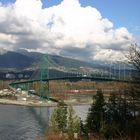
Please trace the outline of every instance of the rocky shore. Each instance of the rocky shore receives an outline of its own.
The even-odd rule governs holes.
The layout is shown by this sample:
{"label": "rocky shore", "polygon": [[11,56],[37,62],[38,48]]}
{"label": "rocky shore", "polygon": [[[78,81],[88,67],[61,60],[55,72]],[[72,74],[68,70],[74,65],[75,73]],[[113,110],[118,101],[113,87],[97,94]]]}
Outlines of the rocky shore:
{"label": "rocky shore", "polygon": [[55,104],[54,102],[43,99],[41,101],[40,97],[34,95],[30,95],[26,92],[28,91],[17,90],[17,92],[13,91],[9,89],[2,89],[4,90],[0,90],[0,104],[9,104],[18,105],[33,106],[56,106],[56,102]]}
{"label": "rocky shore", "polygon": [[[33,106],[43,106],[41,107],[50,106],[48,107],[56,106],[57,104],[56,102],[50,101],[46,99],[40,99],[40,97],[32,94],[28,94],[28,92],[27,91],[23,91],[20,89],[15,90],[17,91],[13,91],[10,89],[2,89],[4,90],[0,90],[0,104],[9,104],[16,105]],[[88,98],[86,101],[84,97],[84,102],[82,98],[79,102],[79,99],[76,99],[76,97],[73,97],[68,100],[65,100],[65,103],[69,105],[81,105],[79,104],[84,105],[91,104],[91,102]]]}

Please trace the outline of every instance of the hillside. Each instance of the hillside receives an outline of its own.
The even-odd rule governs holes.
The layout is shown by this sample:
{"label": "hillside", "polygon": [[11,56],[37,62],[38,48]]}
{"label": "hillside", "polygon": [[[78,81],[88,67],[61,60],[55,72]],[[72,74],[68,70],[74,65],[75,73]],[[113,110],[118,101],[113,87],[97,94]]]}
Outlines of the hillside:
{"label": "hillside", "polygon": [[[49,64],[50,66],[61,67],[72,68],[87,67],[92,67],[90,68],[97,67],[101,67],[101,65],[99,64],[95,64],[97,65],[90,63],[74,59],[61,56],[48,54]],[[18,50],[18,53],[25,55],[28,57],[30,57],[35,60],[36,63],[40,63],[40,61],[42,57],[44,54],[37,52],[29,52],[25,50]]]}
{"label": "hillside", "polygon": [[0,68],[10,68],[21,69],[26,68],[32,65],[32,64],[35,60],[32,58],[22,54],[15,52],[7,51],[9,52],[6,52],[2,54],[0,54]]}
{"label": "hillside", "polygon": [[[21,50],[16,52],[8,51],[0,54],[0,68],[9,68],[18,69],[33,68],[39,66],[41,59],[44,54],[36,52],[28,52],[24,50]],[[48,55],[49,61],[49,66],[52,67],[58,67],[73,68],[77,68],[75,69],[82,67],[91,67],[91,68],[95,67],[99,67],[101,66],[97,65],[96,66],[90,63],[86,62],[85,62],[78,60],[73,59],[60,56],[54,55]]]}

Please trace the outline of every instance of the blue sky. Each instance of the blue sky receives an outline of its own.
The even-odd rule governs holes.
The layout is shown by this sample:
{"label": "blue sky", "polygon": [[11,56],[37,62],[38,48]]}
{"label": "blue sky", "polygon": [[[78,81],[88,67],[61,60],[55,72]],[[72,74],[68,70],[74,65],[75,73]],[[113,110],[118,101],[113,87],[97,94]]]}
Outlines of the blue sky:
{"label": "blue sky", "polygon": [[[103,17],[107,18],[113,22],[115,28],[117,28],[123,26],[125,27],[131,32],[137,36],[139,36],[140,34],[140,0],[80,0],[81,5],[84,6],[91,6],[97,8],[101,13]],[[62,0],[42,0],[43,4],[43,7],[50,7],[54,5],[58,5]],[[0,2],[5,3],[3,4],[11,3],[15,2],[15,0],[0,0]]]}
{"label": "blue sky", "polygon": [[[102,16],[107,18],[113,21],[115,27],[124,26],[125,26],[129,29],[128,30],[133,32],[138,33],[137,31],[134,31],[133,27],[138,26],[140,26],[140,20],[139,16],[140,16],[139,12],[140,8],[140,1],[138,0],[81,0],[83,6],[84,5],[90,5],[94,6],[101,12]],[[138,32],[140,33],[140,31]]]}

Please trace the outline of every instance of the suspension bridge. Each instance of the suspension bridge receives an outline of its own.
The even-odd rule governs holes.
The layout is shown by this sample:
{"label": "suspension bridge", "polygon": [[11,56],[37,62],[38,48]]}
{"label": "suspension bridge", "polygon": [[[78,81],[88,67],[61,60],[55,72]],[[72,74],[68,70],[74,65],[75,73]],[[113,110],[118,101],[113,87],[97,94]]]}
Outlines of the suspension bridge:
{"label": "suspension bridge", "polygon": [[[47,54],[45,54],[42,58],[40,62],[39,67],[28,80],[13,82],[8,85],[15,90],[19,88],[23,90],[28,91],[29,94],[35,94],[39,96],[42,98],[50,99],[52,95],[53,91],[52,87],[56,89],[58,93],[61,92],[65,92],[63,91],[59,91],[60,84],[59,86],[58,82],[63,81],[61,85],[61,86],[63,89],[68,91],[78,89],[76,85],[73,89],[69,86],[70,82],[85,81],[86,81],[87,84],[88,81],[95,82],[106,82],[110,81],[121,82],[128,82],[127,80],[119,78],[121,77],[119,76],[117,76],[110,73],[108,75],[106,74],[95,75],[94,74],[93,72],[84,72],[76,71],[72,72],[65,70],[60,70],[58,66],[52,64],[50,65],[49,59]],[[51,71],[54,70],[56,71],[52,74]],[[56,83],[54,84],[53,82],[55,81]],[[68,82],[63,82],[66,81]],[[118,74],[120,74],[119,72]],[[71,88],[68,88],[69,87]]]}

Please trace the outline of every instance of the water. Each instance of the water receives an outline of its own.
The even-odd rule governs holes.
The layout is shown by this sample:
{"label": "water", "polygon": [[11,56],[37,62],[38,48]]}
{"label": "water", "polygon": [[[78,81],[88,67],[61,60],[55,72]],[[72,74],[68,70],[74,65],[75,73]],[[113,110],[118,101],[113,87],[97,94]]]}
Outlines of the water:
{"label": "water", "polygon": [[[35,140],[39,137],[42,137],[46,135],[47,130],[49,122],[50,115],[52,112],[53,108],[49,107],[27,107],[23,106],[5,105],[0,105],[0,140]],[[86,116],[89,106],[74,106],[74,108],[76,112],[76,114],[84,120],[86,117]]]}

